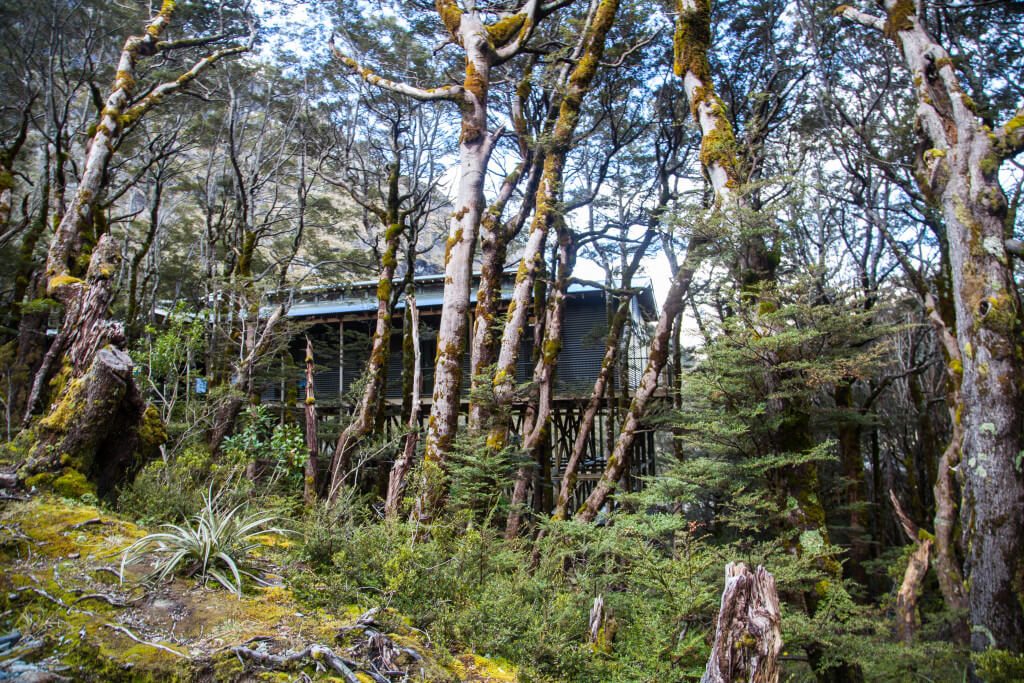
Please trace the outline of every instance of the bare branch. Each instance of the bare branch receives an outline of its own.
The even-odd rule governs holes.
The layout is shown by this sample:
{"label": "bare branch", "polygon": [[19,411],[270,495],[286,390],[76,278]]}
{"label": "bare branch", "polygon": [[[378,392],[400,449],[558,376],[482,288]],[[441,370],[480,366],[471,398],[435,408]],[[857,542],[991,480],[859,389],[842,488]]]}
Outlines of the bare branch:
{"label": "bare branch", "polygon": [[861,11],[856,8],[849,5],[841,5],[835,9],[834,14],[863,25],[867,27],[881,31],[885,31],[885,20],[880,17],[867,13]]}
{"label": "bare branch", "polygon": [[464,97],[464,92],[462,86],[452,85],[435,88],[424,89],[405,83],[384,78],[363,67],[355,60],[337,49],[332,36],[328,44],[333,55],[356,73],[367,83],[392,92],[413,98],[420,101],[436,101],[440,100],[461,101]]}

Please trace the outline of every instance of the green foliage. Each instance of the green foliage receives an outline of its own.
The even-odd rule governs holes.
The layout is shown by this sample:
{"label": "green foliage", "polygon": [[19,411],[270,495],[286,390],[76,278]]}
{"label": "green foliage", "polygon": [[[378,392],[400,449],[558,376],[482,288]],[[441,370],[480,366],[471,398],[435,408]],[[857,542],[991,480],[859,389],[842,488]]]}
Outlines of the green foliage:
{"label": "green foliage", "polygon": [[263,404],[249,407],[241,419],[241,428],[232,436],[225,438],[222,448],[223,456],[229,462],[242,466],[261,461],[271,463],[273,467],[272,480],[283,476],[284,484],[301,487],[304,463],[307,456],[303,434],[300,428],[293,424],[277,424],[275,418]]}
{"label": "green foliage", "polygon": [[170,382],[184,376],[190,360],[193,356],[202,352],[205,340],[204,312],[189,311],[183,304],[179,304],[167,317],[165,324],[160,329],[149,325],[146,329],[147,334],[133,350],[131,355],[136,364],[148,368],[152,380]]}
{"label": "green foliage", "polygon": [[1024,680],[1024,655],[1016,654],[1004,650],[990,649],[984,652],[972,655],[976,668],[976,672],[981,679],[987,683],[1007,683]]}
{"label": "green foliage", "polygon": [[203,507],[203,493],[213,479],[217,479],[218,469],[212,462],[208,448],[199,444],[192,444],[171,455],[166,456],[145,465],[132,481],[119,492],[118,507],[124,513],[144,523],[159,521],[178,521],[188,518]]}
{"label": "green foliage", "polygon": [[[471,510],[431,526],[429,537],[414,542],[417,526],[403,522],[379,522],[348,509],[315,512],[308,521],[291,580],[301,598],[317,606],[349,602],[370,606],[387,605],[410,617],[417,626],[427,630],[436,646],[471,647],[477,652],[502,657],[521,667],[520,680],[622,681],[647,679],[655,674],[667,681],[686,681],[701,671],[707,653],[703,633],[717,606],[719,557],[692,544],[685,522],[674,516],[630,517],[607,529],[567,521],[549,526],[533,565],[533,552],[517,543],[505,541],[495,528],[477,523]],[[594,596],[602,594],[618,625],[610,652],[596,651],[586,640],[588,616]]]}
{"label": "green foliage", "polygon": [[466,511],[478,522],[487,523],[491,520],[500,519],[508,512],[509,494],[505,483],[513,479],[516,471],[522,463],[529,462],[521,450],[512,445],[496,450],[487,446],[485,433],[465,435],[454,443],[449,459],[447,472],[450,492],[449,507],[452,512]]}
{"label": "green foliage", "polygon": [[260,545],[254,538],[267,533],[285,533],[280,529],[268,526],[277,517],[263,513],[242,513],[243,504],[228,508],[222,507],[212,493],[207,493],[204,499],[204,507],[187,523],[161,525],[167,531],[151,533],[135,542],[123,551],[119,574],[123,583],[126,567],[147,558],[154,559],[154,569],[146,576],[146,580],[162,581],[177,573],[199,577],[205,584],[211,579],[241,597],[244,577],[260,582],[251,552]]}

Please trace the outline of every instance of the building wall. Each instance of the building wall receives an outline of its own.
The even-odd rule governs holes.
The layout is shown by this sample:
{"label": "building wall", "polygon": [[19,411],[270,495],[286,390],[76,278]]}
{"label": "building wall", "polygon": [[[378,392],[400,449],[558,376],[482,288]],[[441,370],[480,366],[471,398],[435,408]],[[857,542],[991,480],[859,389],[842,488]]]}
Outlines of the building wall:
{"label": "building wall", "polygon": [[[563,342],[555,377],[557,396],[588,396],[601,366],[607,331],[607,313],[603,293],[590,292],[585,294],[571,294],[568,299],[563,326]],[[316,367],[315,390],[318,402],[339,401],[339,378],[342,382],[341,393],[348,394],[365,372],[373,321],[361,315],[361,319],[344,318],[344,348],[339,350],[339,324],[337,320],[313,323],[306,332],[313,342]],[[422,395],[426,398],[432,394],[436,334],[439,318],[436,310],[421,311],[420,343],[422,356],[423,388]],[[402,397],[402,320],[397,318],[388,358],[386,398],[398,402]],[[628,373],[630,388],[634,388],[643,369],[646,341],[644,324],[634,321],[627,339],[623,341],[624,354],[630,365]],[[528,331],[523,341],[517,366],[517,382],[524,383],[531,379],[534,365],[532,331]],[[301,368],[305,350],[304,338],[300,337],[292,350],[294,360]],[[282,386],[267,386],[262,396],[265,401],[281,400]],[[468,350],[462,361],[464,395],[468,393],[470,360]],[[616,373],[615,388],[621,390],[620,373]],[[295,380],[301,385],[303,381],[298,375]]]}

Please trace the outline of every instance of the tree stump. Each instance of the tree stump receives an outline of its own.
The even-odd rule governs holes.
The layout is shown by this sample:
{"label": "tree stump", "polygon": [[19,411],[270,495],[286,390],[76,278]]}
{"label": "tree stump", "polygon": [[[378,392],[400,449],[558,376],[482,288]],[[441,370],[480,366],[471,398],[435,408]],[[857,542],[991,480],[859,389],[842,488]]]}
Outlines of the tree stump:
{"label": "tree stump", "polygon": [[58,396],[49,413],[27,431],[32,441],[28,456],[17,474],[24,484],[47,486],[66,496],[75,497],[88,493],[104,496],[113,492],[119,484],[166,440],[166,433],[155,409],[147,407],[132,378],[133,362],[126,352],[109,346],[98,351],[88,371],[80,377],[71,379]]}
{"label": "tree stump", "polygon": [[773,576],[760,566],[753,572],[743,563],[728,563],[725,573],[726,579],[711,653],[701,683],[777,683],[779,679],[778,657],[782,648],[780,607]]}

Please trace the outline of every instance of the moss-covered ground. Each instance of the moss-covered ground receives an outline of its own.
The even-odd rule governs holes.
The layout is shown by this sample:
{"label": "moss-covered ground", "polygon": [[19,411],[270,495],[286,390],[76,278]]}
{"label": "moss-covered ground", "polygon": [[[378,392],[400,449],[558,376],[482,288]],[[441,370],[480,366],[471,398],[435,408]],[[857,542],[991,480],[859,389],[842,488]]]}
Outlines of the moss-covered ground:
{"label": "moss-covered ground", "polygon": [[[0,631],[20,631],[22,638],[14,650],[0,655],[0,672],[12,662],[35,668],[36,677],[54,674],[76,681],[256,681],[346,680],[310,657],[278,667],[263,667],[231,651],[239,645],[272,656],[288,656],[312,645],[323,645],[348,662],[360,681],[516,681],[513,669],[469,653],[455,657],[433,650],[418,631],[408,627],[400,615],[381,612],[374,616],[370,630],[357,607],[340,605],[332,612],[302,607],[268,564],[270,586],[249,588],[241,599],[226,591],[182,578],[156,586],[139,583],[147,567],[131,567],[123,584],[119,578],[120,551],[148,531],[99,508],[52,497],[39,496],[29,500],[0,502],[0,556],[5,570],[0,575]],[[376,632],[401,651],[404,673],[382,671],[370,637]],[[267,535],[264,557],[271,564],[287,541]]]}

